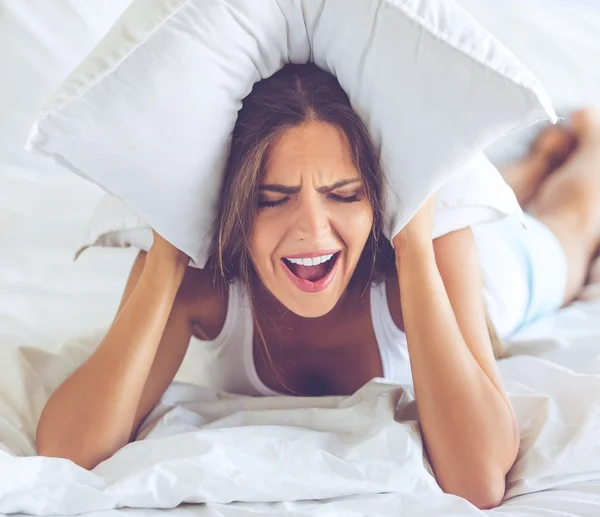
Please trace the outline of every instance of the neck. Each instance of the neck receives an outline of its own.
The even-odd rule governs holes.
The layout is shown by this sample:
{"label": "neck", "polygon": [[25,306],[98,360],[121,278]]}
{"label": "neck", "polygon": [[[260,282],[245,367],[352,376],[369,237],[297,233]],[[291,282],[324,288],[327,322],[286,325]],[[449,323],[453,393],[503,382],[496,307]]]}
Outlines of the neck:
{"label": "neck", "polygon": [[268,342],[272,340],[268,336],[273,336],[277,342],[287,347],[302,346],[303,349],[310,348],[328,348],[335,345],[335,339],[322,340],[323,335],[332,336],[332,330],[340,327],[339,322],[347,320],[350,314],[354,314],[358,306],[364,299],[358,289],[346,288],[343,295],[330,312],[322,316],[314,318],[305,318],[291,311],[283,305],[261,282],[257,282],[251,293],[256,312],[255,317]]}

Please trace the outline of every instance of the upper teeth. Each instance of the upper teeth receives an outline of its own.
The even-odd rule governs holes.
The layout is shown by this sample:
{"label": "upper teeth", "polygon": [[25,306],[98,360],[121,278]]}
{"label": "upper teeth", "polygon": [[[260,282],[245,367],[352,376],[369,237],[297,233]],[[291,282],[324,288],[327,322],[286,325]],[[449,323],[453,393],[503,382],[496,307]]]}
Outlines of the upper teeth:
{"label": "upper teeth", "polygon": [[332,254],[331,254],[310,258],[287,258],[287,260],[294,264],[305,266],[313,266],[318,265],[327,261],[334,255]]}

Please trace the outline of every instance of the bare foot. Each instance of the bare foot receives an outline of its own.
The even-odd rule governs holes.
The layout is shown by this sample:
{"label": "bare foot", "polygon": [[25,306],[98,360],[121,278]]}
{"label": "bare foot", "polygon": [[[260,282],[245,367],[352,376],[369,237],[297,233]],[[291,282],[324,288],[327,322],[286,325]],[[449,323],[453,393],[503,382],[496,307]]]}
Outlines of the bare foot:
{"label": "bare foot", "polygon": [[571,124],[577,139],[577,148],[568,158],[562,166],[558,168],[543,181],[531,202],[531,211],[534,215],[560,209],[573,214],[577,219],[581,229],[587,229],[589,236],[600,240],[600,111],[592,108],[576,111],[571,118]]}
{"label": "bare foot", "polygon": [[600,152],[600,109],[596,108],[588,108],[574,112],[571,117],[571,124],[578,140],[578,147],[581,151]]}
{"label": "bare foot", "polygon": [[513,189],[518,200],[522,207],[526,208],[542,183],[550,173],[563,164],[576,147],[576,136],[573,130],[565,125],[552,125],[543,129],[531,147],[529,155],[519,162],[503,169],[502,174],[505,180]]}
{"label": "bare foot", "polygon": [[571,118],[571,124],[577,139],[577,148],[567,159],[564,164],[545,178],[529,204],[530,212],[544,223],[557,236],[565,251],[569,272],[569,279],[565,301],[572,299],[582,287],[588,274],[590,262],[595,255],[600,244],[600,111],[591,108],[574,112]]}

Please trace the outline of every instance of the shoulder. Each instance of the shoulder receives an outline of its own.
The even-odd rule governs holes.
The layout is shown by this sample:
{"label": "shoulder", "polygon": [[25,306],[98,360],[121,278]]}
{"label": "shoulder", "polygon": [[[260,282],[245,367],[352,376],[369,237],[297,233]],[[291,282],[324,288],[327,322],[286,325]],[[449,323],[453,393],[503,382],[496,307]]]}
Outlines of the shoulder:
{"label": "shoulder", "polygon": [[195,334],[200,338],[206,340],[212,340],[218,335],[223,327],[227,314],[229,292],[230,288],[221,278],[216,270],[209,268],[201,269],[188,267],[178,293],[176,303],[185,310]]}
{"label": "shoulder", "polygon": [[[229,288],[221,279],[219,274],[212,268],[200,269],[187,267],[185,274],[172,307],[170,317],[179,321],[188,321],[193,333],[204,339],[210,340],[217,336],[222,328],[227,314]],[[132,265],[122,298],[117,311],[119,313],[135,288],[146,264],[147,252],[140,251]]]}

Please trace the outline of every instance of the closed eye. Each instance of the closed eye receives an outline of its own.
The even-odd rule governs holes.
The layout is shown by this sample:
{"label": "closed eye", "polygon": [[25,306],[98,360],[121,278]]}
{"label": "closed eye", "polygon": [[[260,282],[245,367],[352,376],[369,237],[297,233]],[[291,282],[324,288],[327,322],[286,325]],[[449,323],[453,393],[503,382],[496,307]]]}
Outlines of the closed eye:
{"label": "closed eye", "polygon": [[259,208],[276,207],[282,205],[289,200],[289,197],[285,197],[277,200],[272,200],[259,199],[258,206],[259,204]]}
{"label": "closed eye", "polygon": [[335,200],[340,202],[347,203],[351,203],[360,201],[361,199],[358,194],[354,194],[350,196],[343,196],[334,194],[330,194],[330,197]]}
{"label": "closed eye", "polygon": [[[276,200],[259,199],[258,205],[260,209],[265,208],[281,206],[290,200],[289,195],[280,199]],[[337,194],[329,194],[329,198],[339,202],[346,203],[352,203],[357,202],[362,200],[358,192],[354,194],[349,196],[344,196]]]}

